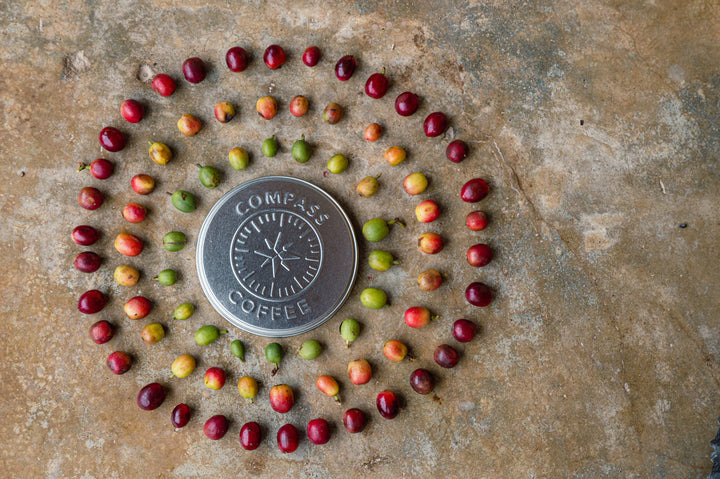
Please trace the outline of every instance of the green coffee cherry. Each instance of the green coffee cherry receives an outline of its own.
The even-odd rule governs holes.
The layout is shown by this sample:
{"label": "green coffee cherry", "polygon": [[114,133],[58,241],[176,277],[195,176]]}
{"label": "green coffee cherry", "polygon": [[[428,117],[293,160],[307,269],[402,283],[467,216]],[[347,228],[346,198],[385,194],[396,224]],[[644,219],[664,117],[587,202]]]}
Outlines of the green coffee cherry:
{"label": "green coffee cherry", "polygon": [[284,352],[281,345],[277,343],[271,343],[266,346],[265,351],[265,355],[267,360],[275,365],[274,369],[271,372],[271,376],[275,375],[279,369],[279,363],[282,359],[284,355]]}
{"label": "green coffee cherry", "polygon": [[308,360],[312,360],[316,358],[321,354],[323,349],[321,344],[316,340],[309,340],[304,342],[298,350],[298,354],[304,359]]}
{"label": "green coffee cherry", "polygon": [[380,241],[388,235],[389,231],[389,226],[396,223],[404,228],[406,226],[397,218],[388,222],[387,222],[382,218],[374,218],[364,223],[362,230],[363,235],[368,241],[375,242]]}
{"label": "green coffee cherry", "polygon": [[349,163],[348,158],[341,154],[335,154],[328,160],[327,167],[330,172],[334,174],[339,174],[343,172],[347,168]]}
{"label": "green coffee cherry", "polygon": [[342,338],[346,343],[346,347],[349,347],[350,343],[354,341],[359,337],[360,329],[360,324],[357,320],[350,318],[343,320],[340,326],[340,334]]}
{"label": "green coffee cherry", "polygon": [[246,169],[249,163],[249,157],[248,153],[244,148],[237,147],[230,150],[228,157],[230,165],[234,170],[238,171]]}
{"label": "green coffee cherry", "polygon": [[273,136],[263,141],[262,146],[262,150],[263,154],[267,157],[274,157],[277,153],[279,147],[274,135]]}
{"label": "green coffee cherry", "polygon": [[307,162],[310,158],[312,153],[310,144],[304,140],[304,134],[300,140],[295,141],[292,147],[291,153],[294,159],[298,162],[303,163]]}
{"label": "green coffee cherry", "polygon": [[209,166],[202,166],[198,163],[199,171],[199,179],[202,185],[209,189],[217,187],[221,180],[221,176],[219,171],[213,167]]}
{"label": "green coffee cherry", "polygon": [[194,312],[194,305],[190,303],[183,303],[178,306],[174,309],[173,319],[180,320],[186,320],[191,317]]}
{"label": "green coffee cherry", "polygon": [[163,245],[166,250],[170,252],[177,252],[182,250],[185,246],[187,242],[187,238],[185,234],[181,232],[173,231],[166,234],[163,238]]}
{"label": "green coffee cherry", "polygon": [[158,277],[152,278],[157,281],[161,284],[165,286],[170,286],[176,283],[177,279],[177,274],[175,270],[170,269],[166,269],[158,273]]}
{"label": "green coffee cherry", "polygon": [[227,333],[227,330],[221,330],[213,325],[205,325],[197,330],[194,336],[195,340],[197,344],[202,346],[210,344],[218,339],[220,335]]}
{"label": "green coffee cherry", "polygon": [[186,191],[182,190],[178,190],[171,195],[171,202],[175,208],[182,212],[189,213],[195,210],[197,206],[195,197],[190,193]]}
{"label": "green coffee cherry", "polygon": [[361,303],[365,306],[371,309],[380,309],[387,305],[387,294],[382,290],[374,287],[370,287],[363,290],[360,297]]}
{"label": "green coffee cherry", "polygon": [[399,262],[393,258],[392,254],[386,251],[380,250],[374,250],[369,254],[368,262],[371,268],[378,271],[385,271],[391,268],[395,264],[399,264]]}
{"label": "green coffee cherry", "polygon": [[235,356],[242,362],[244,361],[244,356],[245,352],[243,343],[239,340],[236,339],[231,342],[230,347],[231,353]]}

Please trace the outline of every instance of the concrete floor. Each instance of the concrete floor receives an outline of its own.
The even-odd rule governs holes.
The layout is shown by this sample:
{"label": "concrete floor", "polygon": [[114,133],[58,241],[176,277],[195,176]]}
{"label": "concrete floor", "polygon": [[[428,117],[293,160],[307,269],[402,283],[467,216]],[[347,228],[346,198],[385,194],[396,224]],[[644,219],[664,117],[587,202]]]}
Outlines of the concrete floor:
{"label": "concrete floor", "polygon": [[[240,474],[274,477],[637,477],[703,478],[710,471],[708,442],[715,434],[720,382],[718,203],[720,8],[707,1],[585,2],[423,2],[354,2],[328,12],[327,2],[186,2],[183,8],[172,1],[24,2],[11,0],[0,3],[1,67],[0,240],[6,277],[1,300],[0,462],[6,477],[236,477]],[[233,330],[218,343],[204,348],[194,345],[192,334],[202,324],[225,324],[203,297],[194,270],[194,237],[207,211],[222,194],[247,179],[269,174],[291,174],[323,186],[347,207],[357,226],[373,216],[405,218],[409,228],[396,230],[380,245],[398,255],[402,264],[382,274],[367,268],[368,243],[361,241],[361,273],[348,302],[334,318],[316,331],[282,341],[289,353],[275,379],[261,353],[268,340]],[[432,184],[423,197],[438,200],[444,215],[431,228],[447,237],[447,248],[434,258],[420,255],[414,238],[424,230],[412,217],[416,202],[401,190],[401,179],[413,171],[426,172]],[[314,446],[305,438],[296,453],[283,455],[275,446],[274,433],[284,421],[301,427],[319,415],[336,424],[335,436],[326,446]],[[144,75],[165,71],[179,78],[181,61],[197,54],[212,66],[207,79],[194,87],[183,80],[174,96],[163,100],[153,93]],[[316,391],[313,379],[325,372],[339,378],[346,407],[363,407],[372,418],[365,433],[351,436],[341,428],[341,409]],[[147,250],[131,261],[144,275],[132,291],[114,284],[111,271],[124,260],[112,248],[113,237],[128,230],[146,239]],[[452,340],[449,325],[461,316],[483,325],[479,339],[458,347],[464,357],[456,368],[442,372],[431,360],[435,345]],[[473,234],[462,225],[470,207],[458,199],[459,186],[474,175],[489,179],[492,193],[481,205],[492,217],[489,229]],[[150,320],[164,322],[169,335],[155,346],[142,343],[139,324],[123,318],[122,303],[138,293],[156,301]],[[81,223],[96,225],[104,236],[93,249],[105,258],[102,268],[91,276],[74,271],[71,260],[83,249],[70,241],[70,229]],[[157,177],[159,187],[143,201],[151,210],[147,222],[129,226],[119,215],[123,204],[138,198],[129,188],[130,177],[142,171]],[[156,412],[139,411],[134,399],[141,386],[158,379],[169,387],[168,399]],[[295,408],[283,418],[269,408],[267,389],[276,382],[288,382],[298,394]],[[386,422],[375,411],[374,396],[385,387],[398,391],[407,405],[396,420]],[[89,288],[102,288],[111,298],[107,308],[91,319],[75,311],[78,295]],[[414,394],[406,378],[418,364],[438,374],[437,399]],[[467,305],[462,293],[466,284],[480,278],[496,289],[496,301],[482,310]],[[118,154],[103,153],[95,138],[105,125],[117,125],[130,135],[127,148]],[[426,329],[410,331],[401,321],[405,307],[424,304],[442,317]],[[179,187],[198,193],[201,207],[192,216],[173,212],[164,193]],[[450,115],[452,129],[445,138],[425,139],[420,128],[424,116],[438,109]],[[100,156],[114,160],[115,175],[104,182],[76,172],[76,163]],[[267,436],[258,451],[244,452],[237,441],[240,426],[251,419],[262,423]],[[478,241],[488,242],[497,252],[493,263],[479,272],[465,264],[465,248]],[[393,365],[382,356],[381,344],[393,337],[407,341],[419,361]],[[376,369],[370,385],[352,386],[345,375],[347,361],[366,356]],[[383,100],[372,100],[361,93],[367,76],[385,67],[393,87]],[[374,313],[359,305],[359,292],[370,284],[388,290],[392,306]],[[245,46],[255,57],[248,71],[235,75],[224,66],[224,52],[232,45]],[[397,93],[414,90],[424,99],[416,116],[401,119],[391,108]],[[203,420],[221,412],[233,421],[227,437],[214,443],[202,435]],[[198,370],[186,380],[168,379],[170,362],[183,351],[199,358]],[[117,337],[101,347],[89,341],[87,326],[102,317],[118,325]],[[365,324],[360,339],[347,351],[336,334],[340,320],[351,315]],[[76,206],[77,191],[87,185],[100,187],[107,197],[103,207],[91,213]],[[226,176],[217,190],[203,190],[195,175],[198,161],[218,166]],[[440,291],[425,294],[414,285],[417,274],[431,266],[448,275]],[[271,72],[261,63],[262,52],[271,42],[286,46],[290,60],[281,70]],[[118,109],[125,98],[143,100],[149,116],[136,126],[124,123]],[[213,364],[226,367],[230,375],[226,388],[212,393],[202,385],[202,371]],[[151,163],[146,150],[149,139],[170,143],[177,157],[164,168]],[[256,99],[270,91],[281,101],[281,113],[271,121],[260,120],[253,110]],[[234,383],[244,374],[255,375],[263,386],[255,405],[242,402]],[[471,142],[472,155],[460,165],[444,160],[444,147],[452,136]],[[104,363],[113,350],[130,351],[136,362],[128,374],[114,377]],[[315,156],[304,166],[291,161],[288,146],[303,133],[315,146]],[[324,355],[310,364],[289,352],[311,336],[327,345]],[[349,82],[337,82],[332,72],[336,58],[353,53],[359,60],[358,71]],[[160,247],[163,233],[177,228],[189,233],[191,246],[171,255]],[[186,111],[200,116],[206,127],[194,138],[180,137],[174,122]],[[239,144],[254,153],[250,169],[238,173],[227,167],[227,150]],[[191,424],[176,433],[169,423],[170,410],[183,400],[195,408]],[[382,187],[375,197],[363,200],[352,193],[357,180],[381,172]],[[325,159],[339,150],[351,157],[351,167],[340,176],[324,177]],[[239,105],[239,116],[224,126],[212,119],[212,106],[223,99]],[[333,127],[319,121],[321,108],[332,100],[346,106],[346,119]],[[287,114],[287,101],[300,92],[311,98],[311,114],[299,120]],[[169,265],[182,271],[182,282],[164,289],[149,279]],[[391,144],[407,145],[409,159],[391,169],[381,155]],[[260,156],[260,142],[273,133],[281,139],[282,152],[272,161]],[[182,301],[194,301],[198,312],[184,324],[170,319],[173,308]],[[374,145],[362,140],[362,128],[371,121],[382,122],[387,134]],[[313,70],[300,63],[303,49],[317,43],[325,56]],[[241,365],[227,350],[234,337],[248,344],[248,361]]]}

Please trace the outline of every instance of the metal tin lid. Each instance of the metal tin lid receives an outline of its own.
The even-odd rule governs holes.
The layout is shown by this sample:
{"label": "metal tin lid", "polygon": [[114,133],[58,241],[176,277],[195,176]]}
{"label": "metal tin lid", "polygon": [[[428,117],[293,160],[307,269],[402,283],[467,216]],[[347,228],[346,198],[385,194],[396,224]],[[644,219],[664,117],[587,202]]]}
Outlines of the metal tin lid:
{"label": "metal tin lid", "polygon": [[229,191],[214,205],[203,222],[197,241],[196,266],[201,286],[210,303],[230,323],[250,333],[268,337],[284,337],[297,335],[316,328],[330,318],[341,306],[349,294],[356,276],[358,259],[356,238],[348,216],[334,199],[320,188],[306,181],[290,177],[270,176],[248,181]]}

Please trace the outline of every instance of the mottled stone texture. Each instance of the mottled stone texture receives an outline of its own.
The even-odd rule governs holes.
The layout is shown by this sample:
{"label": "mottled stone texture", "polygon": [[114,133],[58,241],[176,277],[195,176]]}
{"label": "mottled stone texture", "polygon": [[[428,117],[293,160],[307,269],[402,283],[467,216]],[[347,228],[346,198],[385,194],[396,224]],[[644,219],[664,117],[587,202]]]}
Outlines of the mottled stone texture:
{"label": "mottled stone texture", "polygon": [[[720,8],[708,1],[582,2],[487,1],[355,2],[332,8],[325,2],[245,2],[193,1],[20,2],[0,2],[0,102],[3,126],[0,132],[0,242],[3,258],[0,384],[0,461],[5,477],[236,477],[246,473],[267,477],[407,477],[701,478],[710,472],[709,442],[715,433],[720,381],[718,201]],[[289,353],[275,379],[261,353],[268,341],[233,330],[218,343],[201,349],[191,335],[201,324],[224,324],[204,298],[194,273],[194,238],[206,212],[223,193],[244,180],[273,173],[294,175],[323,186],[348,208],[357,226],[373,216],[405,218],[408,228],[396,228],[379,246],[396,254],[402,263],[385,273],[374,272],[364,263],[371,246],[362,241],[362,267],[351,298],[338,315],[315,332],[282,341]],[[283,456],[275,446],[274,434],[285,421],[301,426],[319,415],[335,423],[335,437],[324,447],[303,440],[297,452]],[[478,340],[458,347],[464,357],[455,369],[442,372],[431,360],[435,345],[450,341],[450,323],[463,316],[483,325]],[[341,409],[314,388],[314,379],[324,372],[340,379],[345,407],[363,407],[373,418],[364,434],[350,436],[341,428]],[[197,54],[212,66],[206,81],[193,86],[183,80],[173,98],[160,99],[145,80],[155,71],[179,77],[182,60]],[[459,200],[459,187],[472,176],[487,177],[493,192],[481,205],[492,217],[488,230],[474,234],[464,228],[464,215],[473,209]],[[141,325],[124,318],[121,305],[135,294],[145,294],[157,303],[150,319],[166,324],[169,335],[157,345],[145,345],[139,336]],[[426,228],[412,218],[417,201],[401,191],[401,178],[414,171],[425,171],[432,184],[421,199],[434,198],[444,210],[441,219]],[[91,248],[106,260],[98,272],[87,276],[72,269],[72,258],[83,249],[70,242],[71,227],[84,222],[101,228],[102,240]],[[139,198],[129,188],[130,177],[142,171],[158,178],[157,192],[139,200],[149,207],[149,221],[129,226],[119,215],[123,204]],[[158,380],[169,386],[168,400],[155,413],[138,410],[134,399],[141,385]],[[270,409],[266,391],[274,382],[288,382],[297,392],[296,408],[283,417]],[[95,286],[109,293],[109,307],[95,318],[83,317],[74,308],[79,294]],[[466,284],[481,278],[497,290],[496,302],[482,310],[467,306],[461,294]],[[385,387],[401,393],[407,408],[392,422],[375,412],[374,396]],[[117,154],[102,153],[95,138],[103,125],[116,125],[129,134],[128,148]],[[414,395],[406,379],[420,365],[438,374],[437,399]],[[146,240],[147,250],[135,259],[121,259],[111,244],[120,231],[134,232]],[[414,363],[390,364],[381,354],[382,343],[392,337],[406,341],[419,359]],[[411,305],[426,305],[442,317],[424,330],[408,330],[401,313]],[[116,174],[104,183],[76,170],[76,163],[100,156],[116,162]],[[495,261],[479,272],[465,264],[465,248],[478,241],[488,242],[496,251]],[[241,424],[256,419],[265,427],[266,441],[250,454],[236,442]],[[388,290],[393,305],[380,312],[363,310],[357,296],[368,284]],[[385,67],[393,85],[386,99],[372,100],[361,93],[366,77]],[[422,136],[422,118],[439,109],[450,115],[452,130],[443,139]],[[372,383],[356,388],[346,379],[346,363],[365,356],[376,369]],[[201,197],[198,212],[188,215],[171,210],[165,191],[188,189]],[[234,75],[224,65],[224,51],[235,44],[251,50],[254,59],[248,71]],[[391,106],[396,95],[408,89],[422,95],[421,110],[411,118],[398,118]],[[203,420],[220,412],[233,420],[225,440],[210,442],[201,433]],[[428,229],[446,236],[446,250],[432,258],[415,249],[415,237]],[[198,371],[184,380],[168,379],[171,360],[185,351],[198,357]],[[104,317],[119,327],[117,338],[99,347],[88,339],[87,326]],[[364,325],[361,338],[347,351],[336,333],[341,319],[356,316]],[[148,117],[137,125],[125,124],[118,112],[124,98],[137,98],[147,105]],[[217,190],[204,190],[197,181],[196,162],[219,166],[226,178]],[[262,381],[261,396],[253,406],[241,401],[234,384],[245,373]],[[79,188],[97,185],[106,195],[106,204],[93,213],[75,204]],[[126,350],[136,358],[132,371],[114,377],[103,362],[112,350]],[[416,274],[432,266],[448,276],[443,288],[424,294],[415,285]],[[263,49],[273,42],[287,47],[288,65],[272,73],[261,63]],[[457,165],[444,160],[444,147],[451,137],[466,139],[473,148],[469,159]],[[144,276],[132,290],[115,285],[113,267],[124,262],[137,266]],[[171,255],[160,247],[163,233],[177,228],[189,233],[191,247]],[[211,392],[202,385],[202,371],[216,365],[227,367],[230,377],[224,390]],[[269,91],[280,100],[281,113],[268,123],[254,113],[255,100]],[[315,147],[315,156],[304,166],[291,161],[289,147],[303,132]],[[177,157],[164,168],[147,158],[147,140],[168,142]],[[290,352],[311,336],[326,344],[325,355],[306,363]],[[174,124],[182,113],[197,114],[206,126],[195,138],[182,138]],[[240,144],[253,153],[250,169],[237,173],[227,166],[227,150]],[[168,419],[173,406],[184,400],[196,410],[187,428],[174,432]],[[352,193],[357,180],[381,172],[382,187],[375,197],[363,200]],[[356,54],[359,71],[343,84],[331,74],[336,58]],[[224,99],[236,103],[240,115],[224,126],[214,121],[211,106]],[[336,151],[349,155],[352,165],[340,176],[323,176],[324,162]],[[319,121],[323,106],[333,100],[346,106],[346,118],[333,127]],[[409,159],[397,168],[388,167],[381,154],[392,143],[407,146]],[[311,99],[310,115],[296,120],[286,110],[291,96],[303,93]],[[165,266],[180,269],[183,281],[169,289],[149,279]],[[281,153],[273,160],[260,156],[260,141],[273,133],[281,140]],[[313,43],[322,47],[323,61],[312,70],[301,64],[302,50]],[[170,320],[172,309],[185,300],[197,304],[197,314],[183,323]],[[387,134],[374,145],[362,140],[363,127],[372,121],[383,123]],[[228,353],[233,337],[246,341],[249,359],[242,365]]]}

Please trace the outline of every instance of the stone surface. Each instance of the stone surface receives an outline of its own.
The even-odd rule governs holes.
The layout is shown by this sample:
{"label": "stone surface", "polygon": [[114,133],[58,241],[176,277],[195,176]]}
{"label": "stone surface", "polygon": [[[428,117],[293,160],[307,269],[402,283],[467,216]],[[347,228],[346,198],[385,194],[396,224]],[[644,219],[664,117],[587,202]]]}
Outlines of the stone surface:
{"label": "stone surface", "polygon": [[[451,477],[703,477],[710,472],[709,442],[715,434],[720,370],[717,216],[720,90],[717,5],[705,1],[589,2],[347,2],[329,12],[326,2],[246,2],[195,1],[39,2],[10,1],[0,3],[0,104],[2,108],[0,222],[5,280],[2,290],[0,420],[3,474],[18,477],[232,477],[244,472],[270,477],[383,477],[444,475]],[[358,227],[373,216],[402,217],[409,223],[378,245],[399,256],[402,264],[380,274],[363,264],[352,297],[336,317],[314,332],[282,341],[289,354],[274,379],[261,351],[269,341],[233,330],[212,346],[196,347],[191,334],[202,324],[224,324],[202,295],[194,270],[194,234],[214,201],[243,180],[273,173],[299,176],[325,188],[347,207]],[[297,453],[282,455],[274,444],[275,431],[286,421],[301,427],[316,416],[335,423],[335,435],[327,446],[313,446],[304,438]],[[436,344],[452,341],[449,327],[458,316],[476,320],[483,329],[476,341],[458,346],[463,358],[456,368],[442,372],[430,360]],[[473,175],[487,178],[492,192],[481,205],[491,216],[490,228],[477,234],[464,229],[464,217],[472,208],[458,200],[459,187]],[[313,387],[314,379],[325,372],[339,379],[345,407],[362,407],[372,418],[363,435],[344,434],[340,408]],[[106,261],[98,272],[87,276],[72,269],[72,258],[83,249],[70,241],[71,228],[84,223],[100,227],[103,237],[94,247]],[[172,98],[158,98],[147,80],[160,71],[181,79],[181,62],[198,55],[211,66],[206,80],[194,86],[182,80]],[[168,336],[154,346],[143,343],[139,333],[145,322],[124,319],[121,304],[135,294],[146,294],[156,305],[148,320],[165,324]],[[170,387],[167,401],[155,412],[140,411],[134,403],[139,388],[156,380]],[[496,302],[481,311],[467,305],[461,295],[465,285],[480,278],[497,290]],[[283,417],[271,411],[266,393],[275,382],[288,382],[296,391],[296,407]],[[95,286],[109,293],[109,308],[89,319],[75,310],[77,296]],[[374,408],[375,394],[388,387],[400,393],[407,406],[393,422],[382,419]],[[415,367],[429,367],[438,377],[437,398],[414,395],[407,380]],[[111,245],[115,234],[132,231],[146,240],[147,250],[134,259],[120,258]],[[411,305],[426,305],[442,317],[424,330],[408,331],[401,313]],[[101,152],[96,135],[107,124],[128,132],[128,148],[115,154]],[[76,163],[101,156],[116,162],[115,176],[103,182],[76,171]],[[265,427],[265,442],[254,452],[243,451],[236,440],[242,423],[254,419]],[[365,356],[375,368],[375,378],[366,386],[351,386],[344,371],[347,361]],[[385,66],[393,86],[385,99],[372,100],[361,93],[366,77]],[[479,272],[464,263],[466,247],[484,240],[495,249],[495,261]],[[426,229],[444,233],[448,245],[438,256],[425,257],[415,249],[415,237]],[[382,356],[382,344],[393,337],[405,341],[419,359],[414,363],[391,364]],[[387,289],[392,305],[378,313],[361,308],[358,293],[369,284]],[[436,109],[448,113],[452,127],[442,139],[422,136],[422,118]],[[180,188],[197,193],[201,203],[193,215],[173,211],[164,192]],[[254,56],[248,71],[235,75],[224,66],[224,52],[232,45],[244,46]],[[444,210],[440,220],[424,228],[412,218],[417,201],[434,198]],[[391,108],[396,94],[417,91],[423,101],[417,115],[400,119]],[[90,324],[103,317],[119,326],[115,340],[96,346],[86,334]],[[199,369],[186,379],[168,379],[171,360],[185,351],[196,356]],[[107,203],[92,213],[78,208],[75,195],[86,184],[104,191]],[[432,185],[419,199],[402,192],[402,177],[414,171],[425,171]],[[121,262],[138,266],[143,278],[132,290],[115,285],[111,273]],[[339,340],[336,327],[349,315],[363,322],[362,336],[347,350]],[[201,425],[215,413],[231,418],[229,434],[221,441],[208,441]],[[431,266],[448,276],[441,289],[425,294],[414,285],[417,274]],[[126,97],[144,101],[149,114],[134,126],[121,119],[118,106]],[[204,190],[197,180],[198,162],[219,166],[226,177],[216,190]],[[132,353],[136,363],[126,375],[114,376],[103,363],[114,349]],[[275,72],[262,65],[262,51],[273,42],[287,47],[289,63]],[[457,165],[444,160],[444,147],[451,138],[465,139],[473,148],[467,161]],[[332,73],[336,58],[354,53],[360,62],[354,78],[341,84]],[[234,384],[247,373],[263,383],[255,405],[241,401]],[[304,166],[291,161],[288,148],[302,133],[315,147],[314,157]],[[138,226],[123,222],[119,210],[130,200],[147,205],[150,219]],[[129,187],[130,178],[141,171],[155,176],[159,185],[151,196],[139,198]],[[147,157],[147,140],[168,142],[176,158],[164,168]],[[218,392],[202,385],[202,370],[221,365],[229,371],[228,385]],[[181,137],[174,124],[183,112],[201,117],[205,128],[194,138]],[[227,151],[238,144],[253,153],[250,169],[236,173],[227,165]],[[173,229],[189,233],[190,246],[172,255],[162,250],[162,235]],[[269,93],[280,100],[280,114],[270,122],[254,112],[255,99]],[[312,336],[325,344],[326,352],[312,363],[290,353]],[[379,194],[366,200],[352,192],[361,177],[382,172]],[[181,401],[195,409],[190,425],[176,432],[170,426],[170,410]],[[225,126],[214,120],[211,107],[223,99],[237,104],[239,115]],[[332,127],[319,121],[323,106],[333,100],[347,107],[345,119]],[[338,151],[350,156],[350,168],[341,175],[323,175],[325,160]],[[297,119],[287,113],[288,100],[303,93],[312,101],[308,117]],[[408,147],[408,160],[394,169],[381,156],[392,143]],[[166,266],[182,271],[181,282],[162,288],[149,279]],[[321,46],[324,59],[312,70],[300,63],[303,50],[312,43]],[[273,133],[281,140],[280,156],[269,160],[260,155],[260,142]],[[364,126],[375,120],[386,126],[386,135],[374,145],[362,140]],[[197,313],[184,323],[170,320],[173,308],[185,300],[197,305]],[[241,364],[228,353],[234,337],[247,343],[247,362]],[[362,241],[361,259],[372,249]]]}

